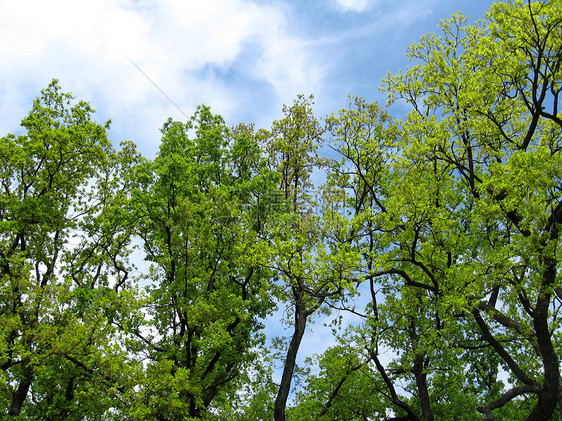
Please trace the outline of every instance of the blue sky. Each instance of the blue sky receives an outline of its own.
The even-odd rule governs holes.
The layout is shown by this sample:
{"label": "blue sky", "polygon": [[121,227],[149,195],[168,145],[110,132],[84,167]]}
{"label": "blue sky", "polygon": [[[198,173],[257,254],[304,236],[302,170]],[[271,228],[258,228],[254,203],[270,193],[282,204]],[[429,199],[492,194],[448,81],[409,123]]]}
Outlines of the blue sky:
{"label": "blue sky", "polygon": [[199,0],[21,0],[15,1],[1,0],[0,22],[0,135],[19,131],[19,122],[29,110],[33,99],[54,78],[58,78],[64,90],[90,102],[97,111],[98,121],[112,120],[111,138],[116,143],[125,139],[135,141],[145,155],[150,157],[157,151],[161,126],[167,118],[185,119],[184,115],[132,64],[130,59],[163,90],[187,115],[191,115],[198,104],[204,103],[223,116],[229,125],[245,122],[268,128],[272,120],[280,118],[282,104],[291,102],[299,93],[315,95],[317,115],[322,116],[345,106],[348,94],[359,95],[371,101],[385,102],[385,96],[378,92],[379,81],[389,71],[394,73],[408,65],[405,55],[406,47],[426,33],[435,30],[440,20],[459,10],[474,18],[481,18],[492,2],[488,0]]}

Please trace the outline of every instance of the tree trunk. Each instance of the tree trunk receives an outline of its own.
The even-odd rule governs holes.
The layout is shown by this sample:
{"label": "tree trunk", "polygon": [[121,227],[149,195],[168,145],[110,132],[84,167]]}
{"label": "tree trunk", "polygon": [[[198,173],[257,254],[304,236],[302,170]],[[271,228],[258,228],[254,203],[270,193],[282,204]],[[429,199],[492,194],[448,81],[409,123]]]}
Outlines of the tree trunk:
{"label": "tree trunk", "polygon": [[[544,266],[543,279],[533,314],[533,324],[544,372],[544,381],[538,397],[537,404],[526,421],[536,421],[550,419],[556,408],[560,391],[560,373],[558,357],[553,345],[549,325],[549,308],[552,296],[548,291],[556,284],[558,261],[554,256],[550,256],[547,247],[546,241],[540,243],[543,247],[540,260]],[[562,202],[560,202],[549,218],[547,228],[550,234],[549,241],[558,246],[559,234],[559,226],[562,221]]]}
{"label": "tree trunk", "polygon": [[28,358],[22,361],[22,376],[17,388],[13,395],[9,410],[9,416],[16,416],[20,415],[21,409],[26,398],[32,382],[33,376],[33,367],[30,363]]}
{"label": "tree trunk", "polygon": [[298,303],[295,307],[295,321],[294,330],[286,356],[283,373],[277,396],[275,401],[274,412],[274,421],[285,421],[285,413],[286,405],[290,390],[293,375],[296,364],[296,358],[301,341],[305,331],[307,320],[307,315]]}
{"label": "tree trunk", "polygon": [[423,421],[433,421],[434,419],[432,412],[427,384],[427,374],[423,370],[424,356],[417,356],[414,362],[413,369],[413,373],[415,377],[419,398],[422,411],[422,417]]}
{"label": "tree trunk", "polygon": [[560,390],[560,374],[557,354],[552,343],[548,326],[548,308],[550,301],[550,294],[541,294],[538,300],[535,309],[533,321],[538,344],[542,359],[544,372],[544,380],[542,388],[538,395],[538,400],[537,404],[531,413],[527,418],[527,421],[534,421],[547,420],[551,418],[557,406]]}

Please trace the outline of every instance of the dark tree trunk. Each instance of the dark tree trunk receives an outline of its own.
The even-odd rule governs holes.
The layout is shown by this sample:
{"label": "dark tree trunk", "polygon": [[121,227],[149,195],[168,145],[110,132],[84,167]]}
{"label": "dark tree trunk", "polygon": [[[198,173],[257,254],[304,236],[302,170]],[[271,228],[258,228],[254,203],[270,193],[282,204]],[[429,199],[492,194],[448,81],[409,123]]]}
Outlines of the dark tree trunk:
{"label": "dark tree trunk", "polygon": [[275,403],[274,410],[274,421],[285,421],[285,413],[286,405],[290,390],[293,375],[296,364],[296,359],[300,344],[305,331],[307,320],[307,314],[305,313],[300,305],[295,305],[295,321],[294,330],[287,353],[282,377]]}
{"label": "dark tree trunk", "polygon": [[431,407],[427,383],[427,375],[424,371],[424,358],[421,356],[417,356],[414,362],[413,371],[415,378],[422,411],[422,417],[423,421],[433,421],[434,419],[432,412]]}
{"label": "dark tree trunk", "polygon": [[[557,407],[560,391],[560,373],[558,357],[552,342],[549,326],[549,308],[552,296],[548,291],[556,284],[558,261],[554,256],[549,255],[547,244],[545,240],[540,244],[544,247],[540,256],[540,260],[544,267],[543,280],[533,314],[533,324],[544,372],[544,380],[541,390],[538,395],[538,402],[526,421],[549,420]],[[548,221],[546,232],[549,232],[549,242],[558,245],[560,224],[562,220],[562,202],[560,202],[553,211]]]}
{"label": "dark tree trunk", "polygon": [[533,321],[544,370],[544,382],[538,396],[538,400],[537,404],[527,419],[527,421],[534,421],[547,420],[551,418],[557,406],[560,390],[560,374],[557,354],[552,343],[548,326],[548,308],[550,301],[550,294],[542,294],[539,298],[535,309]]}
{"label": "dark tree trunk", "polygon": [[21,409],[26,398],[32,382],[33,376],[33,368],[28,359],[22,361],[22,376],[17,388],[13,395],[9,410],[9,416],[16,416],[20,415]]}

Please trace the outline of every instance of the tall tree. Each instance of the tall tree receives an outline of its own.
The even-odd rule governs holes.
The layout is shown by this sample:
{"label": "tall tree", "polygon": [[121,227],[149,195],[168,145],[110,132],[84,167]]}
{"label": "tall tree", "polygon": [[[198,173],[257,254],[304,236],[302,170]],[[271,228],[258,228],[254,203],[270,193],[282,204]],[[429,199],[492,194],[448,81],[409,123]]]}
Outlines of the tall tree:
{"label": "tall tree", "polygon": [[32,110],[22,123],[26,133],[20,136],[8,135],[0,140],[0,166],[2,185],[0,196],[0,319],[2,342],[0,350],[0,399],[3,404],[2,416],[50,419],[101,415],[119,403],[111,402],[116,385],[126,383],[116,365],[126,363],[126,353],[113,345],[119,342],[119,334],[109,322],[108,313],[118,314],[118,304],[127,281],[128,271],[126,262],[128,235],[119,224],[113,224],[110,215],[126,193],[126,186],[118,181],[136,157],[130,144],[120,153],[115,152],[106,136],[106,127],[91,121],[93,110],[86,102],[73,103],[72,95],[62,93],[56,80],[34,101]]}
{"label": "tall tree", "polygon": [[138,394],[136,412],[139,416],[165,420],[203,417],[216,407],[212,403],[235,398],[237,379],[257,361],[255,353],[261,342],[259,319],[264,317],[273,305],[268,295],[268,274],[259,251],[268,221],[267,203],[270,191],[276,183],[275,175],[267,169],[252,128],[242,126],[230,131],[220,116],[213,115],[208,107],[201,106],[187,123],[168,121],[162,129],[162,143],[157,157],[139,167],[137,176],[138,188],[133,197],[131,213],[137,222],[137,232],[151,266],[148,275],[146,312],[150,318],[147,326],[140,325],[131,327],[140,341],[138,351],[147,357],[146,374]]}
{"label": "tall tree", "polygon": [[[401,220],[411,222],[411,232],[418,241],[410,244],[411,256],[426,267],[426,277],[437,271],[442,274],[437,283],[425,285],[435,289],[442,315],[464,330],[466,348],[477,346],[493,350],[510,373],[509,386],[498,398],[480,404],[477,409],[487,419],[493,419],[498,409],[524,397],[532,408],[526,415],[528,420],[547,419],[553,415],[560,396],[559,341],[559,233],[562,214],[562,197],[560,193],[560,149],[562,121],[558,113],[561,87],[562,8],[559,1],[511,1],[492,5],[487,20],[471,25],[460,15],[442,23],[442,37],[428,35],[410,49],[410,57],[419,62],[405,73],[389,77],[386,84],[391,100],[404,99],[414,107],[399,131],[405,142],[403,155],[409,162],[403,162],[404,185],[424,184],[432,178],[427,191],[441,189],[438,206],[430,195],[408,186],[410,197],[402,202]],[[415,218],[414,211],[428,214],[425,219]],[[437,174],[431,171],[430,165],[438,168]],[[442,216],[437,209],[447,210]]]}
{"label": "tall tree", "polygon": [[283,371],[274,407],[274,420],[284,421],[287,402],[296,365],[298,351],[310,317],[321,309],[327,301],[341,298],[347,292],[349,273],[354,268],[355,256],[349,245],[339,243],[336,233],[347,222],[337,212],[333,212],[330,206],[326,207],[320,201],[311,176],[320,169],[324,161],[316,152],[321,144],[324,130],[312,112],[312,97],[299,96],[292,105],[283,107],[285,117],[275,122],[269,135],[268,148],[271,154],[271,164],[281,175],[279,187],[286,209],[278,213],[271,244],[273,249],[269,264],[279,276],[278,290],[280,299],[287,304],[292,318],[292,331],[283,364]]}
{"label": "tall tree", "polygon": [[[366,283],[370,301],[365,310],[349,309],[366,321],[361,329],[352,328],[353,334],[347,333],[348,344],[354,346],[360,357],[361,365],[374,368],[374,372],[362,367],[354,377],[361,373],[368,378],[378,377],[376,389],[385,396],[386,408],[415,420],[433,420],[429,396],[428,365],[432,359],[424,336],[433,330],[442,328],[433,304],[435,292],[433,286],[426,286],[420,281],[424,274],[418,261],[403,252],[415,248],[415,237],[411,246],[402,245],[408,238],[400,211],[412,192],[406,190],[405,177],[399,170],[400,144],[393,127],[389,126],[390,118],[377,104],[369,104],[360,98],[350,98],[349,106],[328,119],[332,140],[332,147],[339,153],[339,159],[333,161],[329,181],[332,189],[340,190],[351,221],[351,230],[343,234],[349,243],[354,244],[361,253],[362,268],[356,281]],[[389,347],[401,351],[403,359],[395,361],[390,373],[384,365],[380,354]],[[415,398],[400,396],[397,384],[399,377]],[[428,179],[428,184],[415,184],[420,191],[427,192],[434,180]],[[338,402],[335,395],[330,398],[330,402]],[[340,389],[345,385],[338,383],[336,387]],[[347,375],[340,380],[345,381]]]}
{"label": "tall tree", "polygon": [[[323,403],[316,401],[314,414],[321,420],[345,409],[346,379],[360,375],[371,376],[394,419],[496,419],[560,419],[560,376],[558,363],[560,344],[559,232],[562,203],[560,185],[561,120],[558,111],[560,103],[561,17],[560,1],[528,2],[518,1],[494,4],[486,20],[471,25],[459,14],[441,24],[442,36],[428,35],[409,50],[415,65],[402,74],[388,77],[385,84],[391,99],[407,101],[413,108],[407,119],[385,130],[369,114],[369,107],[359,101],[332,121],[337,149],[343,158],[335,164],[334,183],[349,194],[348,208],[354,220],[349,237],[363,252],[363,273],[372,297],[363,316],[365,321],[345,342],[355,347],[371,371],[360,370],[323,379],[310,378],[307,388],[313,393],[323,392]],[[325,354],[323,365],[338,359],[331,354]],[[315,400],[312,394],[300,401],[306,406]],[[498,374],[506,369],[507,379]]]}

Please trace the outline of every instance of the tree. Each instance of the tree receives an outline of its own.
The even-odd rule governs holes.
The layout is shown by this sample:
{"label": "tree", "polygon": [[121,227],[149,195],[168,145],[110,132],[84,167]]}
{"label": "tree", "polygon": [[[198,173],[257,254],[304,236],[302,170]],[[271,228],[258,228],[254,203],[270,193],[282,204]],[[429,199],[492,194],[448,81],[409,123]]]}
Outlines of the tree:
{"label": "tree", "polygon": [[146,311],[150,322],[131,327],[139,339],[137,352],[146,358],[146,370],[136,401],[136,416],[166,420],[211,417],[212,413],[222,411],[213,403],[235,401],[240,378],[258,362],[256,356],[262,340],[259,320],[267,315],[273,305],[268,295],[269,273],[258,250],[266,236],[266,226],[269,220],[267,208],[271,190],[276,182],[275,175],[267,169],[252,128],[244,125],[230,131],[220,116],[213,115],[208,107],[201,106],[187,123],[168,121],[161,130],[163,135],[159,155],[152,161],[146,161],[139,167],[136,178],[138,186],[131,203],[131,214],[136,221],[136,230],[151,266],[148,275]]}
{"label": "tree", "polygon": [[[493,5],[486,20],[471,25],[459,14],[442,23],[442,36],[428,35],[410,49],[409,55],[418,62],[404,73],[388,77],[384,85],[392,101],[403,100],[413,107],[406,120],[386,126],[374,107],[357,100],[329,122],[341,159],[333,163],[333,185],[348,195],[347,209],[353,221],[346,237],[362,251],[362,274],[372,297],[364,313],[350,308],[366,321],[345,342],[353,345],[374,378],[392,419],[479,419],[549,419],[559,419],[560,376],[558,363],[560,344],[559,230],[561,213],[560,166],[561,121],[559,115],[561,18],[559,2],[510,2]],[[346,393],[347,372],[326,382],[311,376],[309,382],[310,394],[330,385],[313,412],[328,418],[347,407],[339,398]],[[314,401],[309,394],[300,400],[304,406]],[[321,412],[329,403],[332,414]],[[500,377],[502,369],[508,372],[507,379]]]}
{"label": "tree", "polygon": [[[373,373],[361,354],[348,340],[351,336],[339,337],[337,345],[329,348],[321,355],[316,357],[317,361],[309,361],[310,365],[318,366],[320,372],[316,375],[308,375],[304,387],[297,392],[296,405],[288,410],[287,420],[340,420],[357,421],[369,419],[384,419],[388,403],[384,396],[380,394],[381,386],[380,379]],[[377,395],[376,399],[369,398]]]}
{"label": "tree", "polygon": [[[129,142],[117,152],[106,137],[106,127],[92,121],[93,111],[85,101],[76,103],[53,82],[34,103],[30,114],[21,122],[26,134],[0,139],[0,399],[3,419],[93,419],[316,420],[562,419],[560,358],[562,301],[560,231],[562,224],[562,119],[559,114],[562,85],[562,3],[558,0],[530,1],[513,0],[493,5],[486,19],[472,24],[459,13],[441,24],[441,36],[429,34],[408,50],[414,66],[382,82],[391,102],[402,101],[412,107],[404,120],[392,120],[380,106],[355,98],[323,127],[312,111],[312,98],[299,96],[269,132],[242,125],[229,129],[221,118],[202,105],[186,124],[170,120],[163,127],[160,151],[153,160],[142,159]],[[286,408],[302,339],[314,316],[335,310],[352,312],[357,320],[336,336],[336,343],[314,359],[320,370],[308,372],[291,408]],[[276,305],[285,306],[291,330],[288,342],[281,342],[283,372],[280,385],[273,385],[261,323]],[[136,278],[128,256],[137,241],[151,267]],[[327,137],[336,156],[330,160],[319,156]],[[362,293],[363,310],[349,298]]]}
{"label": "tree", "polygon": [[312,97],[299,96],[290,107],[284,106],[284,118],[274,122],[268,141],[272,167],[277,170],[281,177],[279,189],[287,208],[277,214],[271,244],[271,256],[268,264],[279,277],[278,289],[279,299],[288,305],[292,320],[292,332],[283,363],[283,371],[274,406],[274,420],[284,421],[287,401],[290,391],[299,348],[310,317],[323,308],[328,301],[341,299],[349,289],[349,273],[353,270],[356,256],[349,246],[338,241],[337,231],[347,223],[345,219],[314,197],[313,184],[311,176],[323,163],[317,152],[322,140],[323,129],[312,111]]}
{"label": "tree", "polygon": [[[402,215],[404,204],[413,192],[404,190],[404,174],[400,172],[399,159],[402,151],[393,126],[389,126],[390,118],[377,104],[369,104],[360,98],[350,98],[349,106],[327,120],[333,138],[332,145],[341,158],[333,161],[329,179],[331,188],[343,195],[352,222],[344,237],[360,251],[362,268],[356,282],[367,282],[370,300],[365,311],[348,309],[365,320],[363,327],[353,328],[346,335],[348,345],[353,344],[363,367],[355,375],[364,374],[374,385],[386,407],[379,407],[379,414],[392,410],[414,420],[433,420],[430,401],[429,362],[435,360],[429,341],[435,336],[435,331],[443,328],[434,304],[434,286],[420,282],[426,270],[434,279],[434,274],[413,256],[408,256],[408,252],[416,247],[416,236],[411,245],[401,245],[410,239]],[[390,348],[401,353],[403,358],[396,358],[391,368],[384,366],[380,355]],[[418,183],[412,186],[422,192],[430,192],[435,180],[428,176],[428,184]],[[415,397],[400,396],[398,382],[409,385],[407,390]],[[405,283],[402,287],[397,283],[400,279]],[[338,403],[335,394],[330,400]]]}
{"label": "tree", "polygon": [[509,388],[492,400],[480,403],[477,410],[490,420],[499,408],[523,399],[533,407],[525,416],[530,420],[547,419],[554,415],[560,391],[559,350],[559,232],[562,204],[560,193],[560,146],[562,122],[558,114],[561,73],[561,9],[558,1],[530,2],[514,1],[494,4],[486,21],[471,25],[459,14],[442,24],[443,35],[425,37],[410,49],[410,57],[420,62],[404,73],[389,77],[385,83],[391,100],[403,99],[412,105],[413,111],[401,125],[400,134],[403,140],[402,188],[409,195],[400,201],[400,221],[407,221],[401,255],[410,253],[409,259],[424,272],[426,280],[418,289],[434,293],[441,320],[462,331],[465,339],[449,342],[461,348],[484,347],[493,351],[510,374]]}
{"label": "tree", "polygon": [[9,135],[0,140],[0,166],[2,185],[0,196],[0,317],[1,333],[0,364],[2,416],[50,419],[80,419],[105,413],[108,409],[120,405],[114,401],[116,388],[127,383],[120,369],[127,361],[126,353],[117,346],[119,334],[109,322],[108,313],[119,314],[119,304],[127,301],[122,294],[127,282],[128,269],[126,263],[128,236],[111,218],[128,188],[118,181],[137,156],[130,144],[121,152],[115,152],[106,136],[107,123],[104,127],[90,120],[94,110],[85,102],[72,103],[72,96],[61,92],[56,80],[34,101],[32,111],[21,122],[27,133],[19,136]]}

